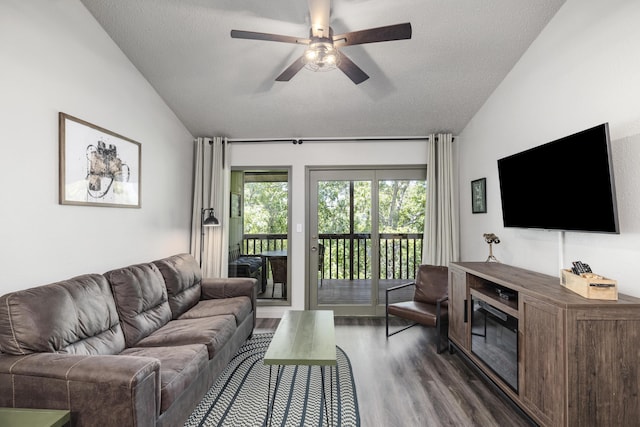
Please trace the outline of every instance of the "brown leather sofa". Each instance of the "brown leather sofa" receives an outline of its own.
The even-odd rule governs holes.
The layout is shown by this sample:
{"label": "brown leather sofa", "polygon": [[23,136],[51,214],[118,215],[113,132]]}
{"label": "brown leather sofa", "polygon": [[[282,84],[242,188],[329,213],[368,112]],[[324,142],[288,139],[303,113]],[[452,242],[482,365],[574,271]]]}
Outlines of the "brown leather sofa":
{"label": "brown leather sofa", "polygon": [[72,426],[181,426],[235,353],[254,330],[256,311],[256,280],[251,278],[203,279],[196,260],[186,253],[153,262],[134,265],[100,274],[89,274],[51,284],[6,294],[0,300],[0,407],[70,409]]}

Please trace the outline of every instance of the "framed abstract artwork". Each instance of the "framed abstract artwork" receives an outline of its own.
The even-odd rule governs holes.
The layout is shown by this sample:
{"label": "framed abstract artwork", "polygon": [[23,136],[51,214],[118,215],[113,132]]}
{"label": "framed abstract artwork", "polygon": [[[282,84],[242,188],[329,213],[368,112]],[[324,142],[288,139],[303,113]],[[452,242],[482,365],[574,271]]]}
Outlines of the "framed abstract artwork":
{"label": "framed abstract artwork", "polygon": [[471,181],[472,213],[487,213],[486,198],[486,178],[482,178],[475,180]]}
{"label": "framed abstract artwork", "polygon": [[230,200],[230,216],[233,218],[239,218],[243,215],[242,214],[241,195],[238,193],[231,193]]}
{"label": "framed abstract artwork", "polygon": [[141,144],[128,138],[64,113],[59,112],[59,204],[74,205],[141,208]]}

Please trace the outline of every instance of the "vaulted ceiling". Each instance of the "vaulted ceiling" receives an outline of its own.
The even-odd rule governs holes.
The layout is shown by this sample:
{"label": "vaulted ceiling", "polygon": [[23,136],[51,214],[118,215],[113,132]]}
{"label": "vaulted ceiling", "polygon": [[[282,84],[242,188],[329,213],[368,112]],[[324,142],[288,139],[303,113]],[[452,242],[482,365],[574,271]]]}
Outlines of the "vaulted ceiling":
{"label": "vaulted ceiling", "polygon": [[343,47],[342,51],[371,77],[357,86],[342,71],[314,72],[304,68],[288,82],[276,82],[276,77],[304,52],[304,45],[230,38],[231,29],[280,34],[304,38],[309,36],[309,8],[305,0],[80,0],[194,136],[224,135],[234,138],[419,136],[441,131],[459,134],[565,1],[563,0],[333,0],[330,18],[335,34],[407,22],[412,26],[412,39]]}

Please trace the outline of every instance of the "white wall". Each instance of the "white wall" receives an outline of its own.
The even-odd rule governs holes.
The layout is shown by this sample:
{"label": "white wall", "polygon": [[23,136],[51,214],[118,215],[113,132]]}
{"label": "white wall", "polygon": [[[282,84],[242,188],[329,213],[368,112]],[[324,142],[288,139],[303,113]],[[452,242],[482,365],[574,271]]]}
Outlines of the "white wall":
{"label": "white wall", "polygon": [[[156,93],[78,0],[3,0],[0,4],[0,217],[0,294],[68,278],[79,274],[97,272],[187,251],[189,247],[190,197],[192,170],[192,137]],[[64,112],[142,143],[142,209],[131,209],[58,205],[58,112]]]}
{"label": "white wall", "polygon": [[[291,288],[291,307],[258,307],[258,317],[280,317],[283,312],[289,309],[301,310],[305,308],[305,294],[306,278],[304,274],[306,246],[304,228],[306,224],[305,174],[307,166],[320,166],[403,165],[425,165],[427,156],[426,142],[422,141],[405,141],[377,142],[306,142],[300,145],[289,143],[231,143],[231,166],[244,167],[276,166],[291,167],[291,207],[292,233],[290,242]],[[303,228],[302,232],[296,232],[296,224],[302,224]]]}
{"label": "white wall", "polygon": [[[637,190],[640,179],[640,70],[640,3],[636,0],[568,0],[458,138],[460,162],[461,256],[463,260],[485,260],[489,250],[482,237],[482,233],[495,232],[501,239],[501,243],[494,247],[494,255],[503,262],[556,276],[574,260],[589,262],[595,272],[618,280],[620,292],[640,296],[640,275],[637,268],[640,255],[640,194]],[[503,228],[497,170],[497,159],[587,128],[609,121],[621,232],[617,235],[566,232],[563,240],[559,232]],[[472,215],[470,205],[470,180],[487,176],[488,213]],[[581,203],[589,210],[588,195],[567,194],[567,203]]]}

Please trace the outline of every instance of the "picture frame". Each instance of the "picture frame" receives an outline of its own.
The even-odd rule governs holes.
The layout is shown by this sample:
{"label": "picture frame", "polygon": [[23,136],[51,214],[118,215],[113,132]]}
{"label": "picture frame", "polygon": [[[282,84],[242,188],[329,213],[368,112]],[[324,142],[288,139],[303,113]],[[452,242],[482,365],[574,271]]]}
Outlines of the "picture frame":
{"label": "picture frame", "polygon": [[241,205],[241,195],[238,193],[231,193],[230,197],[230,217],[235,218],[239,218],[242,216]]}
{"label": "picture frame", "polygon": [[486,198],[486,178],[482,178],[471,181],[471,198],[472,212],[473,214],[480,213],[487,213]]}
{"label": "picture frame", "polygon": [[72,205],[135,208],[141,208],[141,144],[133,140],[60,111],[59,116],[59,203],[63,205]]}

